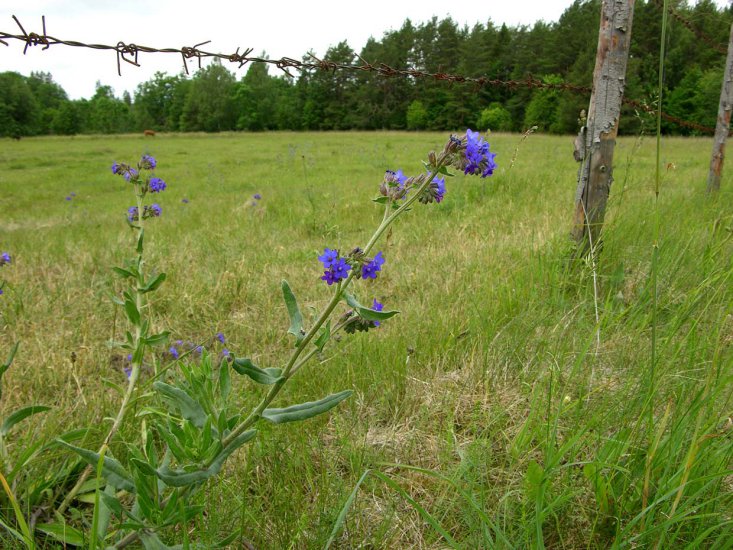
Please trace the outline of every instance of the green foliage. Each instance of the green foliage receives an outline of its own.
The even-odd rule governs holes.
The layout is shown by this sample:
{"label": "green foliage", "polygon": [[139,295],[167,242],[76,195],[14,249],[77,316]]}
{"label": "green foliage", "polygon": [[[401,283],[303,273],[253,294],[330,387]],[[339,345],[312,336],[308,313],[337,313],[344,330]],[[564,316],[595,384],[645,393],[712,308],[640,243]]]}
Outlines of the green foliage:
{"label": "green foliage", "polygon": [[[70,101],[48,73],[32,73],[30,77],[5,76],[0,94],[0,121],[3,135],[17,135],[139,132],[146,129],[173,131],[223,131],[387,129],[442,130],[470,127],[520,131],[532,126],[554,133],[577,133],[578,112],[588,108],[588,96],[582,93],[489,85],[477,90],[474,84],[450,83],[432,78],[389,77],[366,71],[309,69],[293,75],[277,74],[274,66],[252,62],[241,79],[217,60],[192,76],[157,74],[137,87],[133,98],[116,98],[109,87],[100,85],[92,99]],[[407,19],[399,29],[385,31],[380,39],[370,38],[358,53],[344,41],[328,49],[319,59],[338,65],[360,64],[358,56],[375,65],[384,64],[397,70],[455,74],[502,81],[547,75],[551,80],[590,88],[595,61],[601,0],[575,1],[565,9],[557,22],[540,21],[531,26],[497,27],[490,21],[463,28],[450,18],[441,20],[435,17],[417,26]],[[665,73],[669,114],[710,126],[715,121],[724,58],[712,48],[700,45],[699,39],[679,21],[671,19],[669,26]],[[661,25],[659,8],[653,1],[636,4],[625,96],[653,106],[655,99]],[[690,5],[682,3],[674,9],[718,43],[726,44],[733,13],[707,0]],[[634,109],[624,108],[621,133],[638,134],[644,121]],[[665,133],[688,134],[687,129],[665,122]],[[693,75],[697,75],[701,89],[696,91]],[[310,55],[303,56],[304,62],[314,61]]]}
{"label": "green foliage", "polygon": [[[550,131],[562,130],[562,128],[558,128],[558,119],[557,115],[558,101],[560,93],[556,90],[550,89],[537,89],[532,93],[532,97],[526,108],[524,120],[524,129],[537,126],[540,131]],[[542,81],[546,84],[558,84],[562,83],[561,77],[557,75],[549,75],[542,78]]]}
{"label": "green foliage", "polygon": [[40,110],[36,99],[33,95],[24,77],[16,73],[10,72],[0,73],[0,135],[12,137],[24,135],[32,135],[36,133]]}
{"label": "green foliage", "polygon": [[512,127],[511,113],[498,102],[492,102],[488,108],[482,110],[477,123],[479,129],[483,131],[487,130],[496,131],[510,131]]}
{"label": "green foliage", "polygon": [[429,120],[428,113],[423,103],[418,100],[414,100],[409,104],[407,111],[407,128],[411,130],[422,130],[427,127]]}

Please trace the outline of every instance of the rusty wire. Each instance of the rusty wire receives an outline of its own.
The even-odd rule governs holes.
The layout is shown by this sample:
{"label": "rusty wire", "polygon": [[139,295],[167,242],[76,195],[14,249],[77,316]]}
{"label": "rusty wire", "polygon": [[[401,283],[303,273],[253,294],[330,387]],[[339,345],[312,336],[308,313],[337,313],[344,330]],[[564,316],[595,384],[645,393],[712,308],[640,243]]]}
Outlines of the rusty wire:
{"label": "rusty wire", "polygon": [[[301,71],[316,70],[327,72],[345,71],[375,73],[384,78],[401,77],[408,77],[416,79],[430,79],[452,83],[466,83],[479,87],[498,87],[512,90],[521,88],[566,91],[588,95],[592,92],[592,88],[568,83],[553,83],[545,82],[530,75],[523,79],[505,80],[482,77],[472,77],[440,72],[433,73],[416,69],[401,69],[392,67],[383,63],[369,63],[356,53],[360,63],[349,65],[320,59],[311,53],[307,54],[311,61],[301,61],[291,58],[270,59],[250,56],[253,49],[249,47],[240,53],[238,48],[233,54],[226,54],[201,50],[200,47],[211,42],[207,41],[179,48],[158,48],[120,41],[116,45],[90,44],[73,40],[63,40],[47,34],[45,16],[42,16],[43,34],[27,32],[15,15],[13,19],[23,34],[16,34],[0,31],[0,43],[8,46],[7,40],[16,40],[26,43],[23,51],[25,55],[29,47],[43,45],[42,51],[54,46],[63,46],[116,52],[117,70],[121,77],[122,61],[140,67],[139,53],[173,53],[181,56],[185,73],[190,75],[187,60],[196,59],[200,69],[202,58],[212,58],[237,64],[240,69],[249,62],[273,65],[289,76],[294,76],[287,70],[293,68]],[[716,129],[662,112],[662,118],[677,125],[699,131],[714,134]],[[655,114],[657,109],[642,101],[624,98],[623,103],[636,109]]]}
{"label": "rusty wire", "polygon": [[[707,43],[714,50],[724,55],[727,55],[727,49],[716,40],[706,34],[694,24],[682,15],[676,10],[672,6],[668,6],[668,13],[679,22],[699,39]],[[664,10],[664,0],[653,0],[654,5],[660,10]]]}

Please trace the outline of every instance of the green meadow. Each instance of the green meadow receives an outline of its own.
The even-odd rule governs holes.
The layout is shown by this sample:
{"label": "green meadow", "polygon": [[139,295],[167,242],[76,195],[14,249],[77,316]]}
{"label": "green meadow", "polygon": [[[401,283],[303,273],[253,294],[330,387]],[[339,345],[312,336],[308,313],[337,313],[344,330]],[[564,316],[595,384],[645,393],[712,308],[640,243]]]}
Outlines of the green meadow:
{"label": "green meadow", "polygon": [[[378,548],[733,548],[733,179],[728,165],[718,197],[705,193],[711,138],[663,138],[659,194],[655,199],[655,138],[624,137],[617,141],[613,184],[602,242],[595,258],[574,259],[570,235],[577,170],[571,136],[492,134],[487,136],[499,167],[492,178],[451,177],[443,203],[414,206],[377,244],[387,261],[376,281],[356,281],[353,289],[363,304],[375,298],[400,314],[367,333],[345,334],[297,374],[278,397],[275,406],[311,401],[348,388],[355,394],[328,413],[299,424],[260,425],[257,438],[237,452],[199,496],[207,511],[187,524],[189,538],[206,546],[241,528],[233,548],[325,548]],[[17,357],[3,379],[0,417],[24,405],[43,404],[53,408],[18,425],[5,439],[10,463],[32,442],[41,444],[12,489],[28,518],[59,501],[78,475],[77,459],[52,441],[64,431],[94,426],[77,444],[97,449],[119,406],[125,355],[108,343],[125,337],[125,313],[110,300],[124,285],[110,269],[134,254],[134,237],[124,218],[135,199],[122,178],[111,175],[112,162],[136,162],[144,152],[153,155],[169,189],[155,198],[164,212],[146,228],[146,266],[169,275],[148,306],[156,331],[171,330],[171,338],[202,343],[218,354],[222,346],[210,344],[217,331],[227,336],[226,348],[265,367],[281,366],[293,347],[279,284],[286,279],[297,296],[307,323],[331,299],[317,256],[327,247],[348,251],[365,243],[381,220],[382,208],[374,202],[386,168],[418,175],[428,151],[442,149],[448,134],[347,132],[33,138],[4,142],[0,150],[0,252],[9,251],[14,261],[0,269],[6,283],[0,301],[0,360],[20,341]],[[138,445],[145,407],[135,401],[130,420],[112,446],[115,456],[125,456],[125,444]],[[247,412],[260,400],[263,389],[234,376],[232,398]],[[152,373],[171,361],[161,354],[148,358],[137,397],[150,394]],[[77,527],[88,525],[92,503],[76,500]],[[6,493],[0,495],[1,518],[14,518]],[[182,533],[171,529],[162,534],[169,543],[181,543]],[[0,546],[21,547],[3,530]],[[50,537],[42,547],[59,547]]]}

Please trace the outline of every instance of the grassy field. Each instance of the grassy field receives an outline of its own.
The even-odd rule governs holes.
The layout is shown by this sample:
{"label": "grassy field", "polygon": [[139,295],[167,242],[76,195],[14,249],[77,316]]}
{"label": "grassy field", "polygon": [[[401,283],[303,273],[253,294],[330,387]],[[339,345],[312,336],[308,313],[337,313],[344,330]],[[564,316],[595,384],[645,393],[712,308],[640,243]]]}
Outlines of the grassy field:
{"label": "grassy field", "polygon": [[[299,425],[263,426],[257,440],[238,453],[202,495],[208,513],[190,524],[191,538],[207,545],[239,527],[256,548],[323,548],[350,492],[368,469],[334,545],[341,548],[733,548],[733,348],[732,177],[725,177],[717,201],[704,195],[711,139],[664,139],[661,193],[654,202],[654,139],[620,138],[606,229],[598,261],[571,265],[569,235],[576,175],[571,138],[533,135],[516,151],[520,135],[489,135],[499,168],[492,179],[450,178],[445,202],[413,208],[377,246],[388,260],[377,281],[358,281],[356,292],[365,302],[373,297],[402,312],[377,330],[345,337],[299,374],[278,399],[280,406],[351,388],[356,393],[329,414]],[[133,195],[109,170],[113,161],[135,162],[143,152],[154,155],[169,189],[158,198],[164,213],[146,232],[148,265],[169,275],[150,307],[157,329],[170,329],[174,338],[204,343],[221,330],[235,354],[254,357],[261,366],[279,366],[289,353],[288,320],[280,291],[280,279],[288,279],[307,318],[330,297],[316,255],[325,248],[363,246],[382,217],[373,201],[386,168],[418,174],[428,150],[441,148],[448,136],[428,133],[280,133],[260,134],[46,138],[6,141],[0,150],[0,248],[14,258],[0,273],[7,283],[0,301],[0,357],[19,340],[20,350],[4,381],[0,416],[31,402],[54,407],[19,426],[7,443],[11,458],[29,441],[49,441],[65,430],[95,424],[86,446],[97,446],[121,398],[108,382],[123,383],[124,355],[106,343],[125,334],[125,318],[108,296],[122,285],[109,269],[133,254],[132,234],[124,220]],[[20,488],[27,492],[73,459],[52,445],[35,457]],[[247,411],[256,403],[261,391],[237,378],[235,397]],[[123,439],[134,442],[140,437],[128,427]],[[654,243],[658,242],[658,265],[652,266]],[[263,195],[257,207],[250,203],[254,193]]]}

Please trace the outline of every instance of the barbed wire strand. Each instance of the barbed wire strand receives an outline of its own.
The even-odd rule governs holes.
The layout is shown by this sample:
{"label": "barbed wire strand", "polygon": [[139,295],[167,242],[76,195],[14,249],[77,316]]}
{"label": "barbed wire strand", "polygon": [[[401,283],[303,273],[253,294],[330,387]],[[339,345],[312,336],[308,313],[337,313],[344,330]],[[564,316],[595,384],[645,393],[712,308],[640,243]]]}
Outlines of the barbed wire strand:
{"label": "barbed wire strand", "polygon": [[[668,13],[679,22],[699,39],[707,43],[711,48],[725,56],[727,56],[727,48],[721,45],[720,42],[710,37],[689,20],[682,15],[670,5],[668,8]],[[663,0],[653,0],[654,5],[661,10],[665,9]]]}
{"label": "barbed wire strand", "polygon": [[[212,58],[238,64],[239,70],[248,63],[262,63],[272,65],[294,79],[288,69],[330,71],[364,72],[373,73],[385,78],[398,77],[422,78],[455,83],[469,83],[479,88],[488,87],[511,89],[542,89],[562,91],[590,95],[592,88],[563,82],[559,83],[545,82],[530,75],[523,79],[504,80],[485,77],[475,77],[439,72],[431,72],[408,68],[404,69],[395,68],[383,63],[370,63],[357,54],[360,64],[342,64],[317,58],[312,52],[307,54],[312,61],[300,61],[287,57],[273,59],[249,56],[254,49],[248,47],[241,54],[239,46],[233,54],[203,51],[200,47],[210,43],[210,39],[190,47],[172,48],[158,48],[119,41],[116,45],[90,44],[74,40],[63,40],[47,34],[45,16],[42,16],[43,35],[33,32],[28,33],[15,15],[11,16],[23,34],[16,34],[0,31],[0,43],[9,46],[7,40],[17,40],[25,43],[23,54],[25,55],[29,47],[43,45],[42,51],[54,46],[63,46],[115,52],[116,56],[118,75],[122,76],[122,61],[140,68],[139,53],[169,53],[181,55],[185,73],[189,76],[188,61],[195,58],[200,70],[202,58]],[[714,135],[715,128],[690,121],[662,112],[662,118],[679,126]],[[656,108],[643,101],[623,98],[624,104],[647,113],[656,113]]]}

